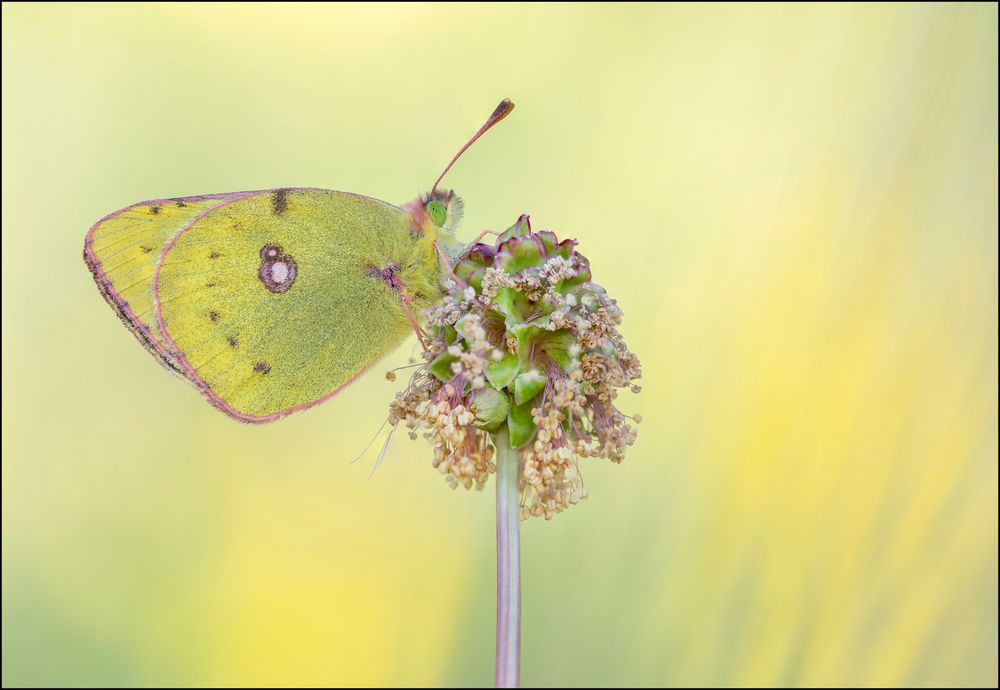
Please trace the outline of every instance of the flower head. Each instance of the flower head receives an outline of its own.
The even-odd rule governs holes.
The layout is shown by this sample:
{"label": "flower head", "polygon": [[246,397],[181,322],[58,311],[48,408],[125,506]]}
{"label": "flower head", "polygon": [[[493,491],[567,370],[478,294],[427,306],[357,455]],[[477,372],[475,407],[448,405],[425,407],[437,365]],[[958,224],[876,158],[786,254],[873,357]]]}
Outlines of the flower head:
{"label": "flower head", "polygon": [[591,281],[589,261],[575,250],[576,240],[560,240],[550,231],[533,232],[525,215],[491,244],[478,243],[463,251],[446,286],[443,302],[425,312],[430,337],[424,363],[390,406],[389,424],[404,423],[413,439],[422,431],[434,445],[434,465],[453,486],[482,489],[495,467],[490,433],[507,424],[512,445],[519,450],[521,515],[550,517],[587,496],[578,467],[578,458],[599,457],[619,463],[637,435],[633,426],[614,403],[620,388],[640,389],[634,382],[641,376],[641,365],[618,331],[623,312],[602,287]]}

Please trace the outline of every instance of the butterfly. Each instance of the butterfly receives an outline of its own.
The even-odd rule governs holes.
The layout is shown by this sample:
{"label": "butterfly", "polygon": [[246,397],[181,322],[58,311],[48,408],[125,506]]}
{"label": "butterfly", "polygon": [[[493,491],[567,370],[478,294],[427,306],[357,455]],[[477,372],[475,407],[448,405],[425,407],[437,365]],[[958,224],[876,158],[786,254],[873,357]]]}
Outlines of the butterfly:
{"label": "butterfly", "polygon": [[451,256],[459,255],[463,246],[453,235],[462,214],[462,200],[452,191],[439,188],[440,181],[470,145],[513,110],[513,103],[506,98],[447,165],[429,192],[399,206],[358,194],[314,188],[288,188],[152,200],[130,205],[99,220],[86,235],[83,256],[103,297],[142,345],[168,370],[192,383],[220,411],[244,423],[267,423],[329,400],[406,339],[411,330],[421,333],[415,315],[441,298]]}

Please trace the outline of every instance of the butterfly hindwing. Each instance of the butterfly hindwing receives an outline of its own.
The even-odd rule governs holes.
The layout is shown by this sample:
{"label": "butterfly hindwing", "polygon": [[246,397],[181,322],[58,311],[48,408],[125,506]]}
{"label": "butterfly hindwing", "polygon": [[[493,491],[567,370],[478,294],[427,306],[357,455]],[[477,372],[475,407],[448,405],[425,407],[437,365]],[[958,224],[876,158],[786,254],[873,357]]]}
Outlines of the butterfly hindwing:
{"label": "butterfly hindwing", "polygon": [[183,373],[166,347],[157,325],[152,298],[152,279],[164,245],[200,214],[239,195],[239,193],[196,197],[151,200],[132,205],[110,214],[96,223],[86,235],[84,250],[84,258],[104,298],[148,351],[169,369],[177,373]]}
{"label": "butterfly hindwing", "polygon": [[378,271],[406,260],[413,248],[407,213],[392,205],[365,197],[327,190],[298,189],[268,191],[232,199],[211,208],[179,232],[163,247],[152,285],[158,331],[164,335],[165,347],[186,375],[201,387],[216,407],[243,421],[258,422],[270,421],[325,400],[400,343],[410,330],[397,287]]}

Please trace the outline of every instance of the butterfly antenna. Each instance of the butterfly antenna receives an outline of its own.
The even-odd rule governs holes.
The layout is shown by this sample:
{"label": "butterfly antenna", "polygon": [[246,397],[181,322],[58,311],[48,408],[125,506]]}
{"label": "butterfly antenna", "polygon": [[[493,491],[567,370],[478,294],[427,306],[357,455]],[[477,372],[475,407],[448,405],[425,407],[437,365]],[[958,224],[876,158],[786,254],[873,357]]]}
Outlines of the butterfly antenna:
{"label": "butterfly antenna", "polygon": [[513,110],[514,106],[513,102],[509,99],[503,99],[487,120],[465,145],[456,153],[434,184],[431,191],[432,195],[436,190],[438,185],[460,156],[479,138],[488,130],[507,116]]}

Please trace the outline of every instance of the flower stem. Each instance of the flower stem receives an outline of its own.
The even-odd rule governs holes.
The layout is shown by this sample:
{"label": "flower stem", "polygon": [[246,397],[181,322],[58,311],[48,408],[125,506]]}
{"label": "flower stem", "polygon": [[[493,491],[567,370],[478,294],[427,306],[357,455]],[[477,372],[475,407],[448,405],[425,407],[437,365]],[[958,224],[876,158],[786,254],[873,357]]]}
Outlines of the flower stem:
{"label": "flower stem", "polygon": [[497,620],[495,685],[499,688],[513,688],[519,686],[520,668],[520,556],[519,533],[520,513],[519,482],[519,452],[511,446],[508,430],[505,425],[492,436],[496,450],[497,482],[496,516],[497,522]]}

